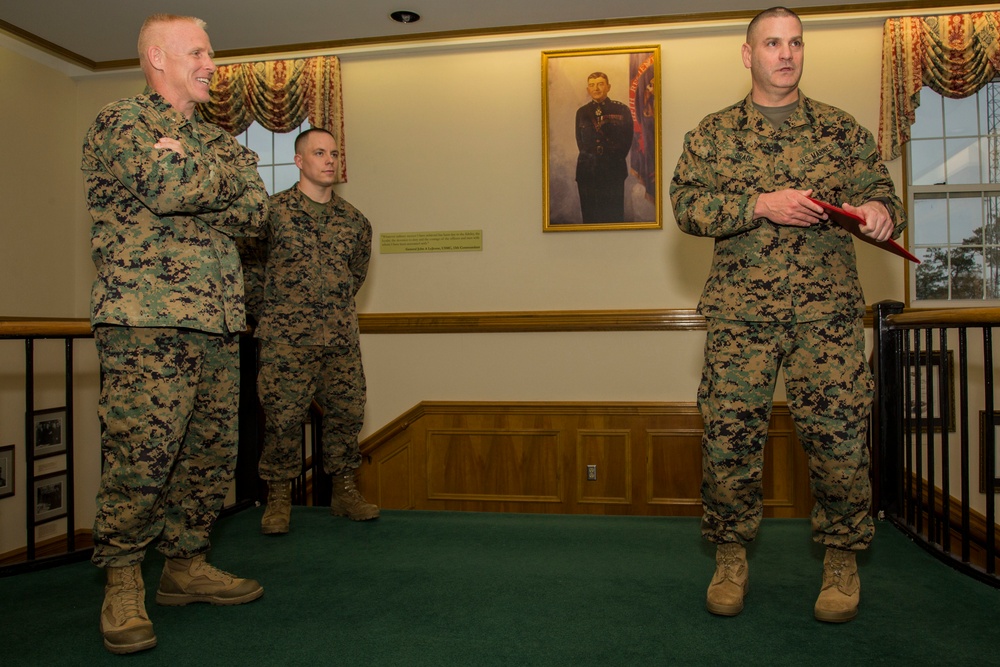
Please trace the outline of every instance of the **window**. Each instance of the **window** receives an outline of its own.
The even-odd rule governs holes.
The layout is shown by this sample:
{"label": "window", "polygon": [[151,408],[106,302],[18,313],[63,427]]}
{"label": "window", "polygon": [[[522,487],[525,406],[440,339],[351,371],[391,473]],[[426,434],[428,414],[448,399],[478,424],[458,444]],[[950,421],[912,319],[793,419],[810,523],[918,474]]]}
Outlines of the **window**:
{"label": "window", "polygon": [[258,169],[269,195],[288,189],[299,180],[299,171],[294,162],[294,139],[303,131],[312,127],[307,119],[296,129],[287,133],[276,133],[268,130],[255,121],[250,125],[246,131],[236,136],[238,142],[256,152],[259,157]]}
{"label": "window", "polygon": [[920,101],[907,150],[909,181],[909,239],[912,250],[922,261],[910,275],[911,304],[920,306],[963,305],[986,305],[985,301],[1000,301],[1000,79],[996,79],[970,97],[956,100],[943,97],[925,86],[920,90]]}

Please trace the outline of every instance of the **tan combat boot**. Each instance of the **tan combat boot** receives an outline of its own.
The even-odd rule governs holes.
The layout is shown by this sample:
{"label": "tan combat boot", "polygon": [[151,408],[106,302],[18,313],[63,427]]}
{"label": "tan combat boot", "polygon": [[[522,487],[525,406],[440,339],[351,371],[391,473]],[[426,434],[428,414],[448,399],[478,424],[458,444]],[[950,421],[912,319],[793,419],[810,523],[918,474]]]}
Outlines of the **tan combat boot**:
{"label": "tan combat boot", "polygon": [[205,602],[215,605],[235,605],[250,602],[263,596],[263,588],[256,580],[239,578],[218,569],[206,562],[204,553],[190,558],[166,558],[156,598],[158,604],[168,606],[181,606],[196,602]]}
{"label": "tan combat boot", "polygon": [[275,535],[286,534],[289,530],[291,506],[291,481],[268,481],[268,488],[267,505],[261,521],[261,530],[262,534]]}
{"label": "tan combat boot", "polygon": [[717,567],[707,593],[706,607],[712,614],[724,616],[734,616],[742,612],[744,596],[748,590],[748,566],[745,549],[740,543],[724,543],[718,545],[716,555]]}
{"label": "tan combat boot", "polygon": [[355,521],[363,521],[379,518],[379,510],[377,506],[366,502],[356,487],[355,482],[354,472],[350,470],[332,478],[331,514],[335,516],[346,516]]}
{"label": "tan combat boot", "polygon": [[141,565],[137,564],[123,567],[106,567],[107,582],[105,589],[105,596],[101,612],[100,626],[106,649],[115,654],[126,654],[153,648],[157,642],[152,625],[145,610],[145,591],[141,573]]}
{"label": "tan combat boot", "polygon": [[840,623],[850,621],[857,615],[860,598],[860,580],[857,569],[855,552],[828,547],[825,555],[822,587],[814,608],[815,618],[820,621],[832,623]]}

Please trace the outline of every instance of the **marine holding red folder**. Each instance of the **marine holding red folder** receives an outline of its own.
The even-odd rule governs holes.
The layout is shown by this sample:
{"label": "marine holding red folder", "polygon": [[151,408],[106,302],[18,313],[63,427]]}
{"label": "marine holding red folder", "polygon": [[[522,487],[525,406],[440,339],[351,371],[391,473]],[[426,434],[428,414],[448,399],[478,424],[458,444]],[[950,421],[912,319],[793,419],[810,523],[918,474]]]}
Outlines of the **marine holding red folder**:
{"label": "marine holding red folder", "polygon": [[[820,206],[829,217],[833,221],[864,242],[874,245],[906,259],[919,264],[920,260],[891,238],[881,239],[866,233],[870,231],[863,218],[842,208],[814,199],[810,198],[812,202]],[[845,207],[853,208],[846,203]]]}
{"label": "marine holding red folder", "polygon": [[[873,537],[867,428],[874,387],[865,349],[865,300],[858,275],[853,236],[842,224],[847,222],[860,237],[884,245],[901,233],[906,221],[905,209],[878,154],[872,134],[846,112],[803,95],[799,88],[805,45],[801,20],[786,7],[764,10],[750,22],[741,52],[744,67],[750,70],[752,87],[748,97],[704,118],[686,137],[669,190],[676,221],[683,233],[714,239],[714,257],[698,308],[706,320],[705,361],[697,397],[703,423],[702,536],[716,545],[715,570],[704,603],[711,614],[733,617],[763,598],[778,604],[777,593],[748,585],[755,552],[747,547],[762,529],[764,452],[776,383],[780,370],[797,435],[809,461],[810,487],[815,503],[811,516],[812,540],[826,548],[822,568],[804,549],[800,556],[803,570],[815,568],[820,591],[813,609],[816,620],[841,623],[855,618],[862,597],[855,553],[867,548]],[[796,577],[788,577],[787,589],[797,588]]]}

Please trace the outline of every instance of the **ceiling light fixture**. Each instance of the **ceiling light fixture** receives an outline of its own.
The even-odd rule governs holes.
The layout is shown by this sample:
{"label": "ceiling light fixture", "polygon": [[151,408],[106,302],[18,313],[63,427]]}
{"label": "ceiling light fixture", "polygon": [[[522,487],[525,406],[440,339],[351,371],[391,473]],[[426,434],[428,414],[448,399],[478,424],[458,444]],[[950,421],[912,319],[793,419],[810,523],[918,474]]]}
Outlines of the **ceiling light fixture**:
{"label": "ceiling light fixture", "polygon": [[414,23],[420,20],[420,15],[413,11],[405,10],[401,10],[399,11],[395,11],[390,14],[391,19],[399,23],[408,24]]}

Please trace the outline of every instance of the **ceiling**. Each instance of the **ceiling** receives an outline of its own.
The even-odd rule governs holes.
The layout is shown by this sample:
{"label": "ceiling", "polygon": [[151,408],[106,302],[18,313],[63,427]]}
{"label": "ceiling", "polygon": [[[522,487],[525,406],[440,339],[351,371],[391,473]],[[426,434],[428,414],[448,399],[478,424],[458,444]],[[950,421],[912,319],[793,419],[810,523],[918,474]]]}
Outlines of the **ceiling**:
{"label": "ceiling", "polygon": [[[714,16],[750,16],[762,7],[759,0],[265,0],[162,0],[152,3],[129,0],[4,0],[0,5],[0,33],[90,71],[136,66],[136,35],[145,16],[154,11],[197,16],[207,21],[209,35],[217,57],[298,51],[348,45],[520,31],[536,28],[572,28],[677,20]],[[849,5],[837,5],[828,0],[798,0],[793,6],[801,13],[947,5],[956,3],[899,2],[856,0]],[[422,17],[417,23],[403,24],[390,20],[390,12],[411,9]]]}

